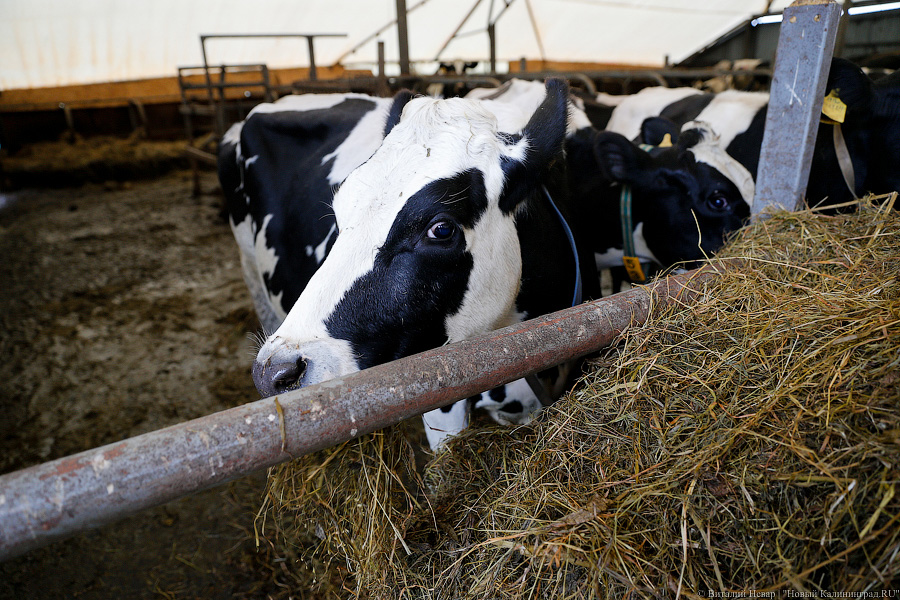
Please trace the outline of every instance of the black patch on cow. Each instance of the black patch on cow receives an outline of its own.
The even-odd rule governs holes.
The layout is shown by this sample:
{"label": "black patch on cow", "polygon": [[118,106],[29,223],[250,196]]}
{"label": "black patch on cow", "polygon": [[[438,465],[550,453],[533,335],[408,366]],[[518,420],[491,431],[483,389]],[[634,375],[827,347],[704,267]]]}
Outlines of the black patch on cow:
{"label": "black patch on cow", "polygon": [[571,89],[571,95],[581,99],[584,112],[592,126],[598,129],[605,129],[613,113],[615,106],[609,106],[598,101],[595,96],[585,91],[577,89]]}
{"label": "black patch on cow", "polygon": [[680,126],[670,119],[663,117],[649,117],[642,122],[641,127],[641,139],[647,144],[657,146],[663,142],[666,135],[669,135],[670,139],[673,143],[678,140],[680,132]]}
{"label": "black patch on cow", "polygon": [[520,401],[514,400],[501,405],[498,410],[508,413],[515,414],[523,412],[524,408]]}
{"label": "black patch on cow", "polygon": [[759,158],[767,113],[767,105],[760,108],[753,117],[750,124],[746,130],[735,136],[726,149],[727,153],[744,166],[755,180],[758,172]]}
{"label": "black patch on cow", "polygon": [[696,119],[699,115],[712,101],[716,94],[706,93],[701,94],[694,94],[681,99],[669,105],[661,111],[660,116],[667,118],[676,123],[683,124]]}
{"label": "black patch on cow", "polygon": [[493,389],[489,391],[489,396],[492,400],[496,402],[501,403],[506,399],[506,390],[505,386],[501,386]]}
{"label": "black patch on cow", "polygon": [[[304,111],[288,110],[253,114],[245,121],[240,136],[241,157],[236,156],[234,145],[229,144],[220,149],[219,174],[229,215],[233,222],[240,223],[250,214],[259,231],[268,215],[272,215],[265,230],[266,239],[279,258],[273,273],[264,283],[272,296],[282,293],[282,310],[288,312],[319,265],[314,254],[309,254],[306,247],[314,247],[324,241],[335,222],[331,206],[333,191],[328,178],[334,159],[323,162],[324,157],[335,151],[364,116],[377,106],[373,101],[361,98],[349,98],[330,108]],[[327,253],[336,238],[332,235],[326,247]]]}
{"label": "black patch on cow", "polygon": [[[452,177],[431,182],[409,198],[396,217],[385,241],[376,254],[373,270],[356,280],[325,322],[329,334],[335,338],[349,341],[362,369],[442,345],[446,341],[445,318],[460,310],[473,264],[473,258],[467,249],[462,228],[472,228],[488,206],[482,171],[471,169]],[[435,240],[428,237],[428,230],[440,222],[452,224],[454,234],[447,239]]]}
{"label": "black patch on cow", "polygon": [[523,161],[503,157],[502,164],[505,176],[504,186],[499,203],[500,209],[507,214],[516,210],[518,206],[539,190],[542,182],[553,177],[552,172],[556,169],[560,174],[564,172],[564,157],[563,148],[567,126],[568,114],[568,84],[562,79],[548,79],[546,83],[546,96],[529,120],[522,132],[522,137],[528,140],[528,147]]}
{"label": "black patch on cow", "polygon": [[[854,64],[843,59],[835,58],[832,62],[827,89],[836,91],[841,100],[848,106],[841,132],[851,157],[854,173],[856,196],[862,196],[868,193],[883,194],[900,189],[900,86],[900,71],[874,82]],[[825,205],[850,201],[853,195],[844,182],[834,147],[834,126],[820,124],[811,166],[807,197],[811,204],[818,204],[825,198]]]}

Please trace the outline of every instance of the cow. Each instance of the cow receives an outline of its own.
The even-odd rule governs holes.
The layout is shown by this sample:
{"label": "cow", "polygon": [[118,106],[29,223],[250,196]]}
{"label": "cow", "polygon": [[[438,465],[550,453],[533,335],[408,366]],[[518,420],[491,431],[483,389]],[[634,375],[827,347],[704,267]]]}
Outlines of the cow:
{"label": "cow", "polygon": [[[347,94],[319,98],[289,97],[255,112],[242,124],[235,125],[220,145],[220,179],[228,200],[232,225],[239,245],[246,278],[266,333],[272,333],[285,319],[285,315],[306,289],[319,285],[318,270],[345,230],[337,206],[354,207],[346,189],[350,179],[340,187],[331,209],[331,188],[341,182],[356,161],[365,177],[375,177],[366,159],[380,147],[385,133],[393,127],[409,98],[377,99]],[[585,277],[585,299],[599,295],[594,252],[598,244],[604,245],[593,219],[618,220],[617,213],[608,215],[595,207],[598,190],[604,194],[616,177],[640,177],[642,168],[658,187],[701,188],[688,172],[676,177],[671,171],[683,168],[673,159],[654,171],[657,161],[619,136],[626,149],[609,178],[590,182],[603,175],[595,160],[611,153],[593,148],[594,133],[584,117],[570,116],[566,110],[564,128],[566,150],[564,175],[581,196],[568,208],[590,216],[590,220],[565,218],[574,230],[589,224],[588,235],[577,233],[579,260],[593,275]],[[523,115],[540,114],[540,108],[548,98],[544,84],[535,84],[527,102],[467,101],[498,120],[498,139],[522,144]],[[528,386],[519,382],[480,396],[475,402],[500,423],[524,423],[542,406]],[[443,411],[425,416],[431,443],[438,446],[446,433],[454,433],[463,427],[469,407],[455,404],[448,415]],[[537,300],[533,285],[523,287],[515,315],[522,318],[563,307],[556,302],[532,307]],[[266,384],[264,377],[272,372],[257,366],[261,394],[268,395],[286,387],[275,383]],[[636,207],[640,204],[652,186],[640,184],[635,192]],[[532,229],[536,226],[518,211],[514,211],[515,223]],[[395,357],[396,352],[357,364],[365,367]],[[671,202],[661,210],[686,210],[682,203]],[[418,342],[399,353],[403,355],[425,348]],[[734,208],[741,205],[740,194],[732,190]],[[704,239],[714,239],[715,230],[703,234]],[[401,314],[399,318],[407,325],[415,322]],[[445,341],[438,335],[431,340],[436,345]],[[656,250],[662,256],[672,256],[672,251]],[[535,264],[535,257],[523,259],[524,264]],[[340,152],[352,149],[352,160]],[[390,181],[378,180],[378,186],[390,186]],[[633,162],[630,149],[640,153]],[[696,246],[696,233],[687,246]],[[635,216],[640,220],[641,210],[635,208]],[[558,261],[571,260],[570,253]],[[443,162],[453,155],[442,154]],[[583,172],[573,176],[573,168]],[[523,214],[533,216],[531,208]],[[534,199],[522,206],[534,205]]]}
{"label": "cow", "polygon": [[[869,193],[886,193],[900,189],[900,72],[873,82],[859,67],[846,60],[835,57],[832,62],[826,86],[826,94],[835,93],[847,107],[844,122],[838,126],[824,121],[820,124],[814,148],[806,196],[809,203],[831,205],[842,204]],[[683,97],[675,101],[670,100],[674,91],[663,88],[648,88],[627,99],[615,109],[608,128],[639,142],[655,143],[666,133],[675,134],[684,123],[699,120],[709,123],[718,134],[728,153],[740,162],[756,178],[769,98],[766,92],[725,91],[718,94],[703,94],[685,87]],[[653,116],[662,117],[643,126],[644,119]],[[838,158],[845,153],[848,160]]]}
{"label": "cow", "polygon": [[[263,397],[326,380],[498,328],[571,305],[577,279],[584,282],[586,297],[596,296],[596,272],[592,261],[577,260],[583,244],[576,208],[566,193],[564,143],[568,119],[568,87],[560,80],[548,80],[544,102],[531,114],[508,107],[498,116],[478,100],[414,98],[398,100],[387,123],[384,140],[372,156],[349,174],[334,194],[332,205],[337,233],[323,261],[280,326],[261,346],[253,367],[254,380]],[[446,436],[462,430],[467,423],[468,403],[463,401],[446,410],[431,411],[424,416],[430,444],[437,448]]]}
{"label": "cow", "polygon": [[[597,233],[594,237],[593,248],[598,269],[622,265],[623,235],[620,215],[623,186],[629,186],[632,194],[633,232],[640,258],[665,268],[681,263],[694,263],[712,254],[722,245],[727,234],[740,227],[748,216],[755,189],[751,174],[725,152],[721,138],[706,124],[697,120],[685,126],[685,137],[673,145],[642,148],[616,132],[598,130],[586,111],[581,110],[584,97],[572,98],[566,144],[570,189],[592,216],[591,223]],[[487,102],[508,102],[531,109],[543,99],[543,86],[537,82],[512,80],[490,93],[475,90],[472,94]],[[685,97],[682,90],[667,97]]]}

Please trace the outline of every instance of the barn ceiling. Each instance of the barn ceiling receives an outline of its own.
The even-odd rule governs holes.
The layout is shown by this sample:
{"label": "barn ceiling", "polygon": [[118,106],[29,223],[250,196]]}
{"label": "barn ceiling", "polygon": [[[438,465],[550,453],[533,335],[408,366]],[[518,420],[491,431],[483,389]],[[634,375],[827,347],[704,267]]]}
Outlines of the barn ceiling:
{"label": "barn ceiling", "polygon": [[[347,37],[316,40],[316,62],[321,65],[370,66],[377,58],[377,39],[385,42],[387,61],[397,61],[396,0],[155,0],[151,1],[89,0],[0,0],[0,89],[23,88],[126,80],[175,75],[176,67],[202,64],[199,34],[242,33],[344,33]],[[489,54],[487,23],[496,21],[498,61],[528,59],[662,65],[666,56],[675,63],[755,15],[783,9],[788,0],[723,0],[701,3],[691,0],[408,0],[409,53],[420,73],[433,73],[435,59],[486,60]],[[211,64],[267,63],[270,67],[305,66],[308,60],[304,39],[264,40],[228,39],[208,41],[208,57]]]}

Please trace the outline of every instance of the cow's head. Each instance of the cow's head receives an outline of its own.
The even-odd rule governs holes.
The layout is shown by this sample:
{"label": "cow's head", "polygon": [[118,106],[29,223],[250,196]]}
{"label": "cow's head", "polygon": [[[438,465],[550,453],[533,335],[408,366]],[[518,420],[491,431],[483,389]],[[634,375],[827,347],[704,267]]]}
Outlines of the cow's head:
{"label": "cow's head", "polygon": [[547,81],[547,97],[518,136],[499,134],[496,117],[477,101],[456,98],[443,100],[416,97],[407,103],[398,122],[388,124],[389,133],[373,156],[349,175],[334,196],[333,207],[339,232],[333,247],[278,330],[261,346],[252,373],[263,397],[323,381],[507,325],[519,319],[515,300],[520,288],[522,262],[514,215],[541,190],[547,172],[562,161],[567,112],[567,86],[561,81]]}
{"label": "cow's head", "polygon": [[705,124],[694,122],[686,124],[680,131],[668,129],[663,120],[652,119],[644,123],[642,134],[645,140],[661,141],[665,132],[676,142],[668,147],[656,146],[647,152],[617,133],[599,132],[594,147],[597,159],[607,178],[618,183],[630,185],[633,193],[633,211],[635,223],[642,222],[644,239],[655,260],[664,266],[700,260],[721,248],[727,233],[740,227],[749,216],[754,190],[753,180],[749,172],[725,152],[713,131]]}

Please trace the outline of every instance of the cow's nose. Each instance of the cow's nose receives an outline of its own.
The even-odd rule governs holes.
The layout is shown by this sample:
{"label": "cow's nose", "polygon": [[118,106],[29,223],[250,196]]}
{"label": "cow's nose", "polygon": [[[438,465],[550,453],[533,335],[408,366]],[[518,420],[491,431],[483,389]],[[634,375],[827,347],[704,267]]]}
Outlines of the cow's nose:
{"label": "cow's nose", "polygon": [[292,362],[282,362],[274,364],[254,362],[252,369],[252,376],[257,389],[263,398],[274,396],[302,386],[301,381],[307,369],[307,361],[302,357]]}

